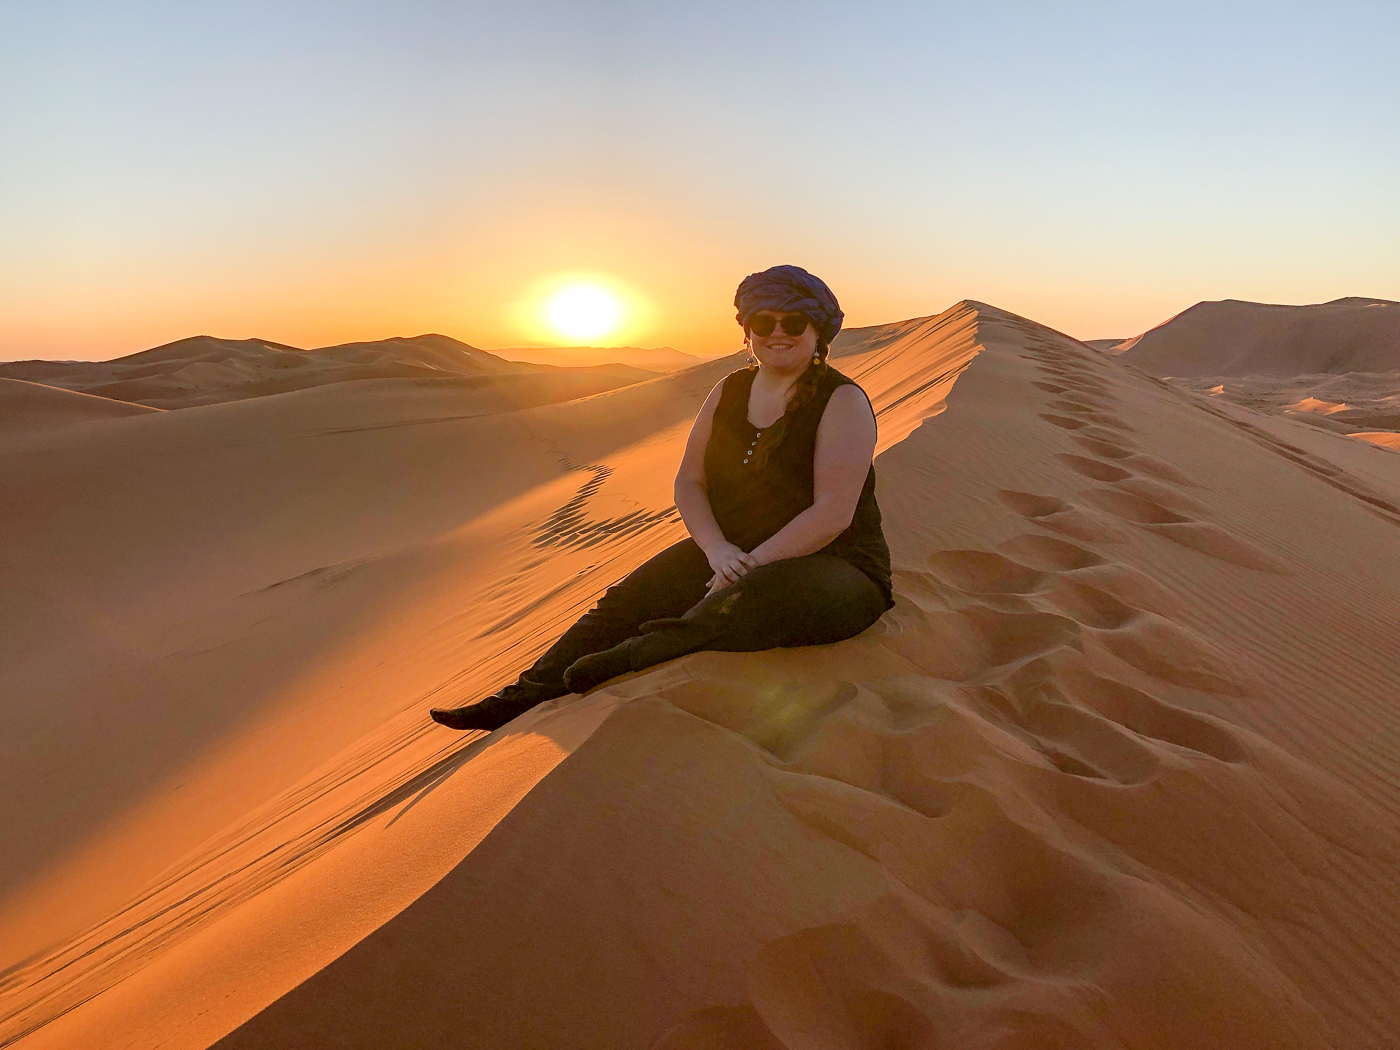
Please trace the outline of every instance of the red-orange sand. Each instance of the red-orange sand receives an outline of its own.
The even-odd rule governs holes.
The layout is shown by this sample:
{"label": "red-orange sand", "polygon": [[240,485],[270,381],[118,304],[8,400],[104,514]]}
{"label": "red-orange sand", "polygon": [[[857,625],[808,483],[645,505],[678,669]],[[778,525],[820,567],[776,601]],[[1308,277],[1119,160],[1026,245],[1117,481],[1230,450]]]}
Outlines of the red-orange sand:
{"label": "red-orange sand", "polygon": [[669,491],[690,418],[734,358],[566,402],[561,388],[522,402],[484,388],[374,379],[166,412],[85,411],[57,394],[0,393],[67,413],[59,424],[0,426],[0,771],[6,848],[0,856],[0,1039],[39,1048],[886,1048],[1378,1048],[1395,1045],[1400,1008],[1400,456],[1337,433],[1175,388],[1044,327],[982,304],[962,303],[937,316],[844,334],[834,363],[868,390],[880,416],[879,491],[896,572],[897,607],[863,636],[832,646],[751,654],[701,653],[541,707],[489,738],[435,727],[426,709],[474,700],[514,677],[613,580],[683,534]]}

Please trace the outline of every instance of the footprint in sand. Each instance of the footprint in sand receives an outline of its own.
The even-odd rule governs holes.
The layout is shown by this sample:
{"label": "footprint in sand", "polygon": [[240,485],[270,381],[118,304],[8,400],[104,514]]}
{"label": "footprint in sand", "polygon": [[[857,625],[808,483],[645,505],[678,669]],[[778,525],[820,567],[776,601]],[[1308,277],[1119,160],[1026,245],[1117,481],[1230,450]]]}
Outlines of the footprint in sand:
{"label": "footprint in sand", "polygon": [[1122,490],[1101,488],[1084,490],[1078,493],[1078,497],[1098,508],[1134,524],[1176,524],[1192,520],[1168,509],[1157,502]]}
{"label": "footprint in sand", "polygon": [[1231,727],[1217,719],[1182,708],[1125,683],[1093,671],[1082,654],[1068,650],[1025,665],[1006,681],[1004,693],[1022,703],[1032,701],[1051,702],[1088,711],[1140,737],[1222,762],[1235,763],[1245,761],[1248,753]]}
{"label": "footprint in sand", "polygon": [[1077,415],[1086,412],[1107,412],[1112,404],[1108,399],[1093,397],[1070,390],[1064,390],[1060,396],[1047,402],[1047,407]]}
{"label": "footprint in sand", "polygon": [[1113,395],[1105,382],[1089,370],[1058,365],[1049,365],[1041,363],[1036,366],[1051,382],[1045,385],[1055,385],[1061,388],[1055,392],[1063,394],[1075,393],[1112,399]]}
{"label": "footprint in sand", "polygon": [[1089,425],[1086,421],[1049,413],[1040,413],[1037,417],[1063,429],[1077,430]]}
{"label": "footprint in sand", "polygon": [[1082,447],[1094,455],[1109,459],[1124,459],[1134,454],[1132,450],[1124,447],[1119,442],[1098,437],[1076,434],[1071,438]]}
{"label": "footprint in sand", "polygon": [[1144,453],[1138,452],[1122,461],[1121,465],[1129,467],[1141,473],[1146,473],[1178,486],[1197,488],[1203,487],[1171,465]]}
{"label": "footprint in sand", "polygon": [[1105,512],[1178,544],[1223,561],[1257,571],[1285,574],[1290,571],[1281,562],[1215,524],[1198,520],[1181,511],[1201,508],[1195,501],[1147,481],[1129,478],[1118,479],[1116,488],[1088,489],[1077,494],[1079,498]]}
{"label": "footprint in sand", "polygon": [[[1078,496],[1097,509],[1198,552],[1249,569],[1280,574],[1288,571],[1282,563],[1218,526],[1195,517],[1206,513],[1206,507],[1158,482],[1199,488],[1172,465],[1135,450],[1131,441],[1117,429],[1122,423],[1111,415],[1084,408],[1063,397],[1047,403],[1061,412],[1039,414],[1039,418],[1070,432],[1070,438],[1091,456],[1063,453],[1057,457],[1079,475],[1116,487],[1109,489],[1089,489]],[[997,496],[1019,514],[1056,531],[1090,542],[1114,535],[1066,500],[1004,490]],[[1140,478],[1135,472],[1150,474],[1155,480]]]}
{"label": "footprint in sand", "polygon": [[1112,430],[1127,433],[1134,429],[1121,419],[1106,411],[1107,405],[1097,400],[1072,396],[1066,398],[1051,400],[1046,406],[1084,421]]}
{"label": "footprint in sand", "polygon": [[1119,534],[1066,501],[1058,498],[1011,490],[1002,490],[996,493],[998,499],[1018,514],[1046,528],[1085,542],[1110,542],[1122,538]]}
{"label": "footprint in sand", "polygon": [[1104,565],[1107,559],[1091,551],[1058,539],[1035,535],[1023,535],[1004,542],[998,545],[998,551],[1044,570],[1074,570]]}
{"label": "footprint in sand", "polygon": [[1099,460],[1073,454],[1060,454],[1056,457],[1077,473],[1100,482],[1114,482],[1126,480],[1134,476],[1131,472],[1120,467]]}
{"label": "footprint in sand", "polygon": [[1024,565],[998,554],[979,551],[945,550],[928,557],[929,567],[940,580],[966,593],[973,594],[1026,594],[1042,589],[1050,574]]}
{"label": "footprint in sand", "polygon": [[[958,679],[984,681],[988,673],[1066,646],[1081,650],[1088,643],[1149,676],[1189,688],[1231,695],[1242,695],[1223,658],[1204,642],[1160,613],[1136,606],[1113,590],[1114,569],[1130,572],[1123,565],[1106,569],[1104,559],[1072,544],[1048,542],[1042,537],[1022,537],[1001,546],[1028,556],[1024,562],[1005,554],[970,550],[944,550],[929,556],[927,565],[939,584],[936,617],[948,640],[958,639],[964,658]],[[1171,513],[1131,494],[1102,489],[1085,494],[1132,519],[1169,517]],[[1147,603],[1168,612],[1180,605],[1169,599]],[[1033,509],[1053,508],[1056,502],[1036,505]],[[1157,598],[1150,587],[1138,591]]]}

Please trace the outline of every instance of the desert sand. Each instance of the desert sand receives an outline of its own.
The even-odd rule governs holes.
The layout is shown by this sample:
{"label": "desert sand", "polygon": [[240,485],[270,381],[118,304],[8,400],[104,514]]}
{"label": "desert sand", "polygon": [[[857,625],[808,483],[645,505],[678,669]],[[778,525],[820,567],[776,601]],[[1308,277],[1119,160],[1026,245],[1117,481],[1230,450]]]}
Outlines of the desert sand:
{"label": "desert sand", "polygon": [[1384,448],[1400,448],[1400,303],[1353,297],[1313,306],[1283,306],[1232,301],[1199,303],[1137,338],[1098,348],[1122,357],[1125,362],[1186,389],[1268,415],[1280,415]]}
{"label": "desert sand", "polygon": [[0,746],[7,850],[0,857],[0,1041],[26,1049],[84,1047],[949,1048],[1381,1048],[1400,1027],[1400,454],[1305,422],[1319,411],[1263,411],[1167,383],[1130,362],[988,305],[964,301],[938,315],[842,333],[832,360],[869,392],[880,422],[879,495],[894,559],[897,606],[862,636],[829,646],[746,654],[699,653],[537,708],[494,735],[458,734],[428,722],[427,708],[470,702],[513,678],[615,579],[683,534],[669,488],[691,418],[734,357],[619,387],[539,392],[527,403],[494,386],[374,378],[162,411],[90,407],[42,376],[0,397],[32,406],[0,431]]}

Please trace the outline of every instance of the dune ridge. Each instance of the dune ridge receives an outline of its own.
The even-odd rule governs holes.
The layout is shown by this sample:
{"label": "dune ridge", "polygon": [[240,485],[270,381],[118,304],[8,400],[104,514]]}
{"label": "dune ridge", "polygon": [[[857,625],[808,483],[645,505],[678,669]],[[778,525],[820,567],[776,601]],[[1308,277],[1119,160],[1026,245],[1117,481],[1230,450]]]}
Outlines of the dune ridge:
{"label": "dune ridge", "polygon": [[[98,719],[86,743],[11,725],[8,739],[62,741],[65,768],[85,756],[88,788],[71,791],[69,841],[44,843],[49,865],[8,879],[4,1036],[24,1046],[199,1046],[1124,1047],[1384,1047],[1400,1018],[1388,977],[1398,966],[1396,663],[1367,657],[1400,651],[1396,558],[1400,476],[1355,465],[1388,454],[1316,428],[1289,442],[1274,421],[1162,383],[1034,322],[970,301],[935,316],[842,334],[832,357],[869,392],[882,426],[877,466],[899,604],[865,635],[834,646],[753,654],[701,653],[540,708],[488,740],[454,737],[423,724],[429,703],[465,702],[521,668],[614,578],[682,534],[668,488],[691,415],[734,357],[583,399],[479,416],[439,414],[349,431],[288,420],[289,395],[103,424],[104,463],[77,426],[26,439],[25,506],[102,468],[120,567],[101,549],[71,565],[88,514],[31,514],[9,524],[48,586],[12,683],[72,711],[99,672],[133,680],[125,701],[152,723],[187,718],[186,742],[152,771],[153,750],[108,758],[113,727]],[[176,518],[129,547],[149,516],[117,496],[137,481]],[[82,917],[56,899],[101,872],[114,888]],[[84,669],[44,640],[61,623],[99,654]],[[64,917],[62,936],[48,941],[14,917]],[[93,580],[81,609],[64,599],[64,575]],[[139,478],[142,459],[175,446],[161,478]],[[126,625],[118,646],[92,633],[97,616]],[[132,589],[159,562],[173,585]],[[256,653],[259,673],[216,685]],[[126,793],[94,812],[95,795],[115,784]]]}
{"label": "dune ridge", "polygon": [[[542,366],[506,360],[442,334],[348,343],[308,350],[260,339],[229,340],[206,336],[191,337],[106,362],[26,361],[0,363],[0,378],[41,383],[115,400],[168,409],[215,404],[352,381],[399,380],[478,385],[492,378],[546,372]],[[619,382],[647,378],[653,373],[631,367],[580,362],[578,370],[615,378]]]}

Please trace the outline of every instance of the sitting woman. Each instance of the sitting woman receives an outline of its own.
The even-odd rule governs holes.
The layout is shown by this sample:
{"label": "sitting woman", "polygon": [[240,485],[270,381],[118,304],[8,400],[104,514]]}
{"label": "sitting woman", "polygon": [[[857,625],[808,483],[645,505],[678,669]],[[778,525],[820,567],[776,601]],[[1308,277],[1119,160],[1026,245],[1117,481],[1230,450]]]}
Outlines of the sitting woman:
{"label": "sitting woman", "polygon": [[727,376],[708,396],[693,425],[675,484],[675,502],[690,535],[647,561],[615,586],[512,685],[476,704],[431,712],[437,722],[455,729],[496,729],[539,703],[700,650],[749,651],[837,642],[864,631],[892,606],[890,560],[876,500],[872,460],[877,434],[874,413],[862,388],[826,364],[829,347],[844,316],[826,283],[796,266],[778,266],[744,279],[734,300],[752,364]]}

